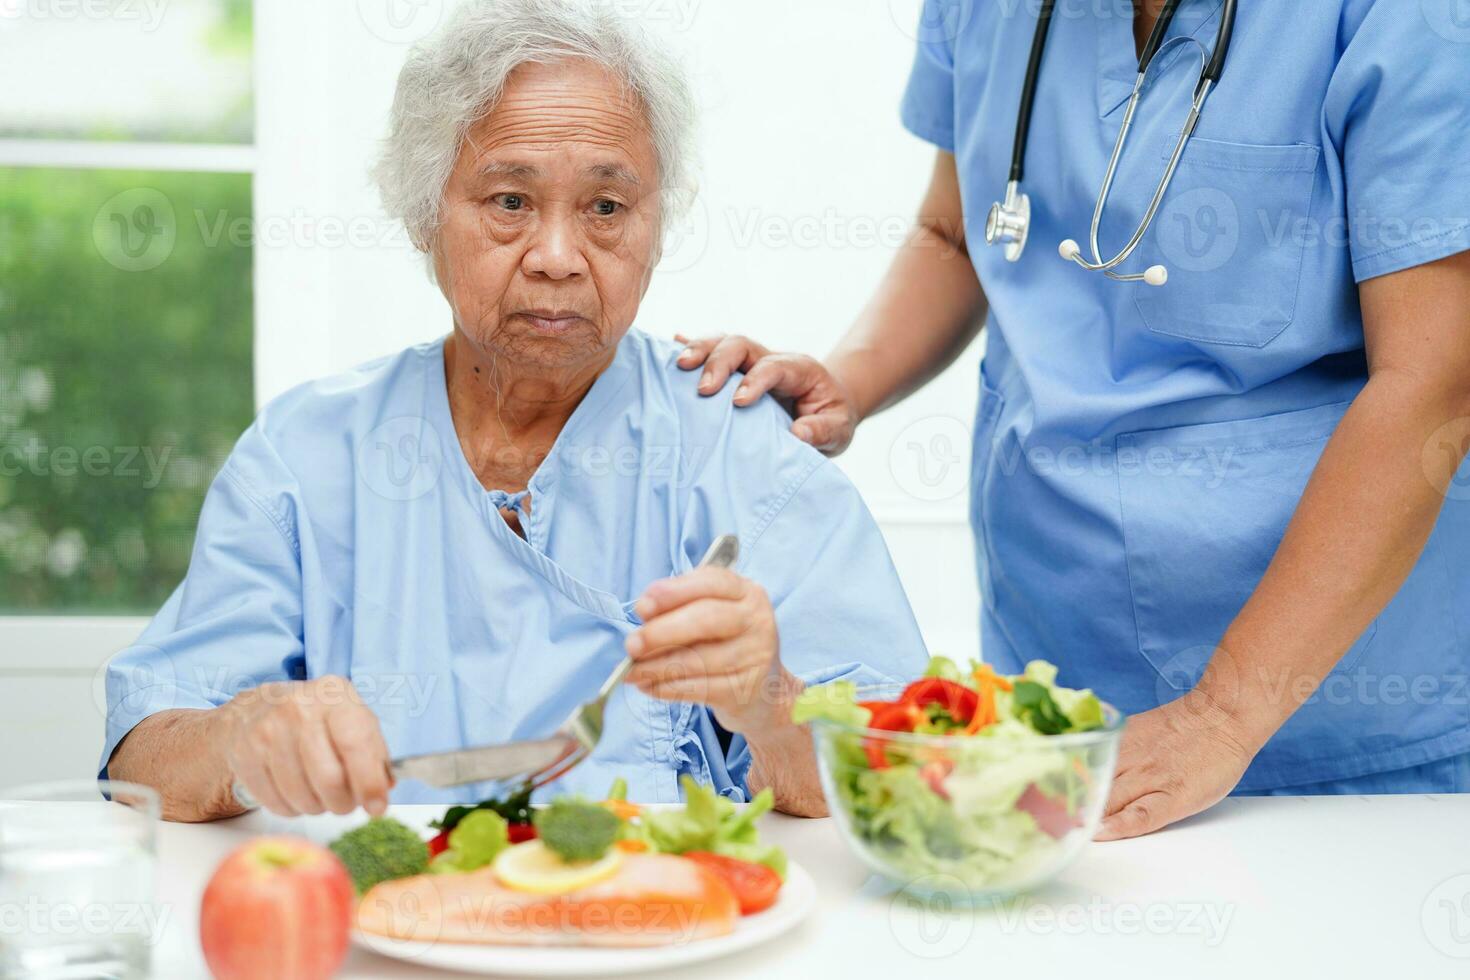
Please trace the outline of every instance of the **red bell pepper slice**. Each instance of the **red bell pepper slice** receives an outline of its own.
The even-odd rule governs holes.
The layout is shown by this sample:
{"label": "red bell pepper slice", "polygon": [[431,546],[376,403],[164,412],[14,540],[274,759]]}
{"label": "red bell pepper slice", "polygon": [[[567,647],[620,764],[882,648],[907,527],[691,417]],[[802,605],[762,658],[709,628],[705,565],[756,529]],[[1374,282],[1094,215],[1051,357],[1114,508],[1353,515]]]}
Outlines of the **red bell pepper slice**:
{"label": "red bell pepper slice", "polygon": [[975,715],[980,698],[976,691],[964,685],[941,678],[925,678],[909,684],[899,700],[922,706],[936,704],[944,708],[955,721],[962,725],[968,724]]}
{"label": "red bell pepper slice", "polygon": [[[882,706],[874,715],[868,727],[872,729],[897,732],[912,732],[918,724],[924,720],[926,714],[919,705],[902,700],[896,703]],[[864,740],[863,746],[871,768],[876,769],[887,768],[889,764],[884,752],[884,739],[869,738]]]}

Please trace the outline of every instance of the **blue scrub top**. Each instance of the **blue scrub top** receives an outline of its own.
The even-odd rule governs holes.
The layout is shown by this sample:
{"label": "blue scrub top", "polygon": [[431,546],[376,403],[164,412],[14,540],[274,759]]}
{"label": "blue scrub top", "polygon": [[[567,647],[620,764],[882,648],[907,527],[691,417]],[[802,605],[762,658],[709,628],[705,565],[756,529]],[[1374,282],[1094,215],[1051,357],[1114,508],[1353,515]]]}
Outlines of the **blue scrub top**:
{"label": "blue scrub top", "polygon": [[[1150,233],[1121,271],[1137,272],[1162,261],[1171,271],[1166,287],[1118,283],[1059,259],[1056,245],[1068,237],[1086,243],[1093,207],[1137,71],[1131,3],[1059,3],[1040,77],[1025,171],[1033,222],[1027,251],[1014,265],[983,241],[984,216],[1005,188],[1017,110],[1039,4],[980,0],[927,0],[902,116],[907,129],[957,156],[971,256],[991,306],[975,436],[972,512],[982,590],[982,635],[986,658],[1011,671],[1035,656],[1058,662],[1063,683],[1094,687],[1130,713],[1166,703],[1191,687],[1271,559],[1322,449],[1367,376],[1357,283],[1470,249],[1470,23],[1455,17],[1455,0],[1314,0],[1310,3],[1241,2],[1229,60]],[[1250,767],[1240,788],[1257,790],[1399,770],[1470,750],[1470,469],[1465,468],[1407,585]],[[1102,252],[1113,255],[1135,230],[1172,150],[1200,67],[1199,50],[1213,46],[1221,0],[1185,0],[1154,66],[1102,224]]]}
{"label": "blue scrub top", "polygon": [[[460,450],[447,399],[442,341],[420,346],[338,377],[307,384],[271,402],[237,444],[207,495],[187,576],[134,646],[115,657],[107,673],[107,736],[101,764],[136,723],[161,709],[213,707],[264,681],[347,675],[379,719],[394,757],[548,735],[599,687],[624,654],[623,639],[639,622],[630,607],[652,580],[689,571],[719,534],[736,533],[743,547],[735,570],[764,586],[774,605],[785,668],[810,684],[846,677],[863,685],[911,679],[927,664],[923,642],[878,528],[853,487],[833,464],[789,434],[789,417],[769,398],[752,410],[733,411],[733,380],[713,399],[698,396],[695,376],[676,367],[677,350],[634,329],[623,339],[609,368],[596,380],[529,482],[530,514],[521,513],[524,540],[509,528],[499,511],[517,498],[482,486]],[[599,749],[546,793],[572,791],[598,797],[621,775],[635,801],[678,802],[684,773],[743,800],[751,757],[743,737],[723,734],[703,706],[656,701],[625,685],[612,696]],[[440,791],[405,780],[391,794],[397,804],[477,800],[494,787],[479,785]]]}

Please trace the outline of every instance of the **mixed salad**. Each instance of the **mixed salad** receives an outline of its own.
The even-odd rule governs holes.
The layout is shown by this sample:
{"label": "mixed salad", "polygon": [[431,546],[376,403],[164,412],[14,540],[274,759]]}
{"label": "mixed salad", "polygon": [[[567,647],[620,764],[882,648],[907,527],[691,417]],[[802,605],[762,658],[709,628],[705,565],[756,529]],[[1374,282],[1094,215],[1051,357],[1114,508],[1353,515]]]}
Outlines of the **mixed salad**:
{"label": "mixed salad", "polygon": [[[1021,675],[1003,676],[984,663],[972,663],[967,671],[944,657],[933,657],[923,678],[906,686],[890,700],[863,700],[852,682],[835,682],[804,691],[793,712],[795,722],[831,722],[818,740],[834,810],[841,810],[859,841],[899,874],[914,877],[937,873],[951,874],[973,887],[1016,874],[1046,861],[1066,836],[1080,825],[1092,775],[1087,753],[1096,749],[1054,742],[1049,737],[1102,728],[1106,723],[1102,702],[1089,690],[1073,690],[1056,685],[1057,668],[1043,661],[1031,661]],[[909,740],[904,733],[939,737]]]}
{"label": "mixed salad", "polygon": [[472,806],[454,806],[430,826],[438,832],[428,840],[394,818],[377,818],[342,835],[329,846],[346,867],[360,896],[384,881],[424,874],[459,874],[489,867],[503,886],[518,891],[550,895],[569,892],[596,882],[616,871],[622,853],[674,854],[705,865],[729,886],[743,915],[761,911],[775,902],[788,865],[783,850],[760,840],[755,821],[773,806],[772,793],[765,789],[743,808],[686,776],[682,782],[686,802],[682,808],[647,809],[626,800],[626,782],[619,778],[602,801],[563,796],[545,807],[531,808],[528,788]]}

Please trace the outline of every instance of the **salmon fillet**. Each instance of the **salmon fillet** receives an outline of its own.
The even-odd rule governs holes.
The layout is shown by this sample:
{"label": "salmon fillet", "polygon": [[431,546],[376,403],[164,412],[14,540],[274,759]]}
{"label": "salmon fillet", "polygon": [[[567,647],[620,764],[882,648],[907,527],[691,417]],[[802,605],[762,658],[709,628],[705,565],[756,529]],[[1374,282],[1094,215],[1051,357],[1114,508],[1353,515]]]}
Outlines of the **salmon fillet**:
{"label": "salmon fillet", "polygon": [[658,946],[729,934],[740,916],[737,901],[727,885],[714,873],[682,857],[659,854],[627,854],[615,875],[591,885],[561,895],[539,895],[504,888],[490,867],[463,874],[426,874],[380,883],[363,896],[357,911],[357,928],[363,932],[405,941],[515,945]]}

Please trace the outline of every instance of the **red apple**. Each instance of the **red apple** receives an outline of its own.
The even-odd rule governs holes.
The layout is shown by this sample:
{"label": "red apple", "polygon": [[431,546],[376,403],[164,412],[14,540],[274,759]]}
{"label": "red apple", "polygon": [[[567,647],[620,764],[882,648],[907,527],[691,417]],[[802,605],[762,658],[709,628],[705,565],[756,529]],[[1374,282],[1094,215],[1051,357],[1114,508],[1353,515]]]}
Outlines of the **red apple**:
{"label": "red apple", "polygon": [[324,980],[334,974],[345,957],[356,896],[350,877],[340,861],[329,850],[301,838],[262,837],[242,845],[219,865],[204,892],[200,913],[200,936],[205,959],[216,980]]}

